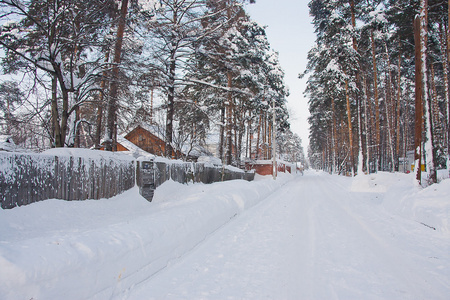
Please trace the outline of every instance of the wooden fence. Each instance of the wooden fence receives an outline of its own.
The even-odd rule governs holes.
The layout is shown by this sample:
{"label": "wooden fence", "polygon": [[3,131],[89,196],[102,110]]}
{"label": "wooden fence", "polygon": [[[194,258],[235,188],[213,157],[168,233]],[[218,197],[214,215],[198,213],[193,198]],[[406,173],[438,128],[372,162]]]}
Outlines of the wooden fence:
{"label": "wooden fence", "polygon": [[122,160],[118,158],[59,156],[40,154],[28,154],[0,152],[0,199],[2,208],[7,209],[48,199],[79,200],[109,198],[133,187],[137,183],[140,189],[140,193],[148,200],[152,200],[154,189],[169,179],[182,183],[197,182],[209,183],[237,179],[242,179],[250,181],[254,179],[254,173],[237,170],[233,171],[227,168],[210,166],[203,163],[196,163],[139,161],[135,164],[133,160]]}
{"label": "wooden fence", "polygon": [[68,200],[78,200],[108,198],[127,190],[135,185],[135,166],[132,160],[121,161],[117,159],[91,158],[67,156],[57,156],[37,154],[25,154],[0,152],[0,191],[1,207],[5,209],[28,204],[39,201],[52,198]]}
{"label": "wooden fence", "polygon": [[200,182],[207,184],[215,182],[239,179],[250,181],[254,180],[255,172],[246,172],[239,170],[234,171],[224,167],[210,166],[203,163],[171,163],[147,161],[141,161],[137,163],[137,184],[140,189],[140,194],[150,201],[152,200],[154,190],[166,181],[170,179],[179,183]]}

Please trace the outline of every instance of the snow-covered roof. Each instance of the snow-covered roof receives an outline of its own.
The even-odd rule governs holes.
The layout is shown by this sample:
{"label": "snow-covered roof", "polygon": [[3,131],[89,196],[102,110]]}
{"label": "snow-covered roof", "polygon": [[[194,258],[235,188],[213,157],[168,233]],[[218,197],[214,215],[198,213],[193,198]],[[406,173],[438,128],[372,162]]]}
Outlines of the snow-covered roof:
{"label": "snow-covered roof", "polygon": [[126,136],[140,126],[142,128],[155,136],[163,141],[165,140],[165,132],[164,128],[156,124],[143,124],[139,123],[134,129],[128,133],[124,134],[124,136]]}
{"label": "snow-covered roof", "polygon": [[191,150],[190,147],[191,146],[185,145],[182,150],[182,152],[183,154],[197,157],[204,156],[211,156],[212,154],[208,150],[203,147],[199,145],[194,145]]}
{"label": "snow-covered roof", "polygon": [[0,135],[0,150],[11,151],[15,151],[12,149],[16,147],[16,146],[14,142],[10,136],[2,135]]}
{"label": "snow-covered roof", "polygon": [[7,135],[0,135],[0,151],[17,152],[31,152],[31,151],[20,147],[15,144],[11,136]]}
{"label": "snow-covered roof", "polygon": [[129,150],[127,151],[122,151],[126,153],[129,152],[132,156],[136,158],[141,157],[145,157],[149,159],[154,159],[155,155],[145,151],[130,141],[125,138],[125,137],[121,135],[117,135],[117,142],[121,144],[123,146]]}
{"label": "snow-covered roof", "polygon": [[[155,155],[145,151],[127,139],[122,135],[117,134],[117,142],[127,149],[129,151],[120,151],[121,153],[130,155],[134,157],[135,158],[141,157],[141,156],[146,158],[147,159],[154,159]],[[101,143],[102,144],[106,141],[102,140]]]}

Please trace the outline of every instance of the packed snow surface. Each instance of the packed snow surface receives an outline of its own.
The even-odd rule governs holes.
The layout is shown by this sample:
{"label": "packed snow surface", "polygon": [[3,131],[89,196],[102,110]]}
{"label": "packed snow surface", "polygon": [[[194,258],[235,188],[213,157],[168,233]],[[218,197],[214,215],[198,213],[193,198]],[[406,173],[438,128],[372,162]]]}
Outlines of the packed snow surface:
{"label": "packed snow surface", "polygon": [[259,177],[253,183],[239,180],[206,185],[202,184],[183,185],[170,181],[157,188],[153,203],[147,202],[133,189],[111,199],[72,202],[49,200],[7,210],[0,210],[0,299],[285,299],[450,299],[450,183],[448,179],[424,189],[413,184],[412,175],[384,173],[347,178],[309,170],[304,176],[282,176],[275,181],[268,177]]}

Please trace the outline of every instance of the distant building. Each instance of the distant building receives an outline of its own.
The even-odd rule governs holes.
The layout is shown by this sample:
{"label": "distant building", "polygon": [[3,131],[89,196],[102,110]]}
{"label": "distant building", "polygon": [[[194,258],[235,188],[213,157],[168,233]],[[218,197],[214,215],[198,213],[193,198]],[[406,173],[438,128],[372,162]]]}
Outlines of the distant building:
{"label": "distant building", "polygon": [[[117,151],[126,151],[137,152],[142,151],[158,156],[165,156],[165,142],[164,135],[160,127],[153,125],[147,126],[143,125],[139,125],[124,136],[118,135],[117,140]],[[206,156],[211,155],[211,153],[199,145],[184,145],[183,151],[172,151],[172,158],[178,158],[185,157],[186,160],[191,161],[196,161],[198,157],[206,155]],[[104,146],[99,149],[104,151]]]}
{"label": "distant building", "polygon": [[[414,171],[415,163],[414,154],[414,150],[413,150],[406,152],[406,157],[400,157],[399,160],[399,172],[409,173],[413,171]],[[421,168],[422,171],[425,171],[425,167],[426,163],[424,157],[422,157]]]}
{"label": "distant building", "polygon": [[[159,156],[163,156],[165,152],[165,145],[164,136],[159,133],[159,129],[157,126],[153,126],[144,128],[143,126],[139,125],[130,132],[123,137],[128,140],[143,150],[149,153]],[[175,152],[173,152],[171,156],[175,156]]]}
{"label": "distant building", "polygon": [[[245,164],[245,169],[246,171],[255,170],[256,173],[260,175],[272,175],[273,171],[273,161],[271,160],[255,160],[251,161],[247,161]],[[280,160],[277,160],[277,172],[278,172],[288,173],[297,172],[297,169],[295,163],[291,163]]]}

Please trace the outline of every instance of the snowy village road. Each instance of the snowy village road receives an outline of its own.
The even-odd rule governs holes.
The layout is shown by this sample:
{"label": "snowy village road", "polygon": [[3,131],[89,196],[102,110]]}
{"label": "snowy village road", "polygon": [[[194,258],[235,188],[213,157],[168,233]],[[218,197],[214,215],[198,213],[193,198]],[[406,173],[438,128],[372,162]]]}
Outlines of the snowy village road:
{"label": "snowy village road", "polygon": [[434,235],[433,230],[415,222],[391,215],[380,207],[382,193],[359,192],[352,189],[350,180],[311,172],[302,177],[297,177],[256,206],[246,211],[216,231],[194,249],[148,280],[136,285],[118,298],[125,299],[447,299],[450,286],[448,276],[442,276],[443,269],[449,266],[438,259],[448,256],[448,243]]}

